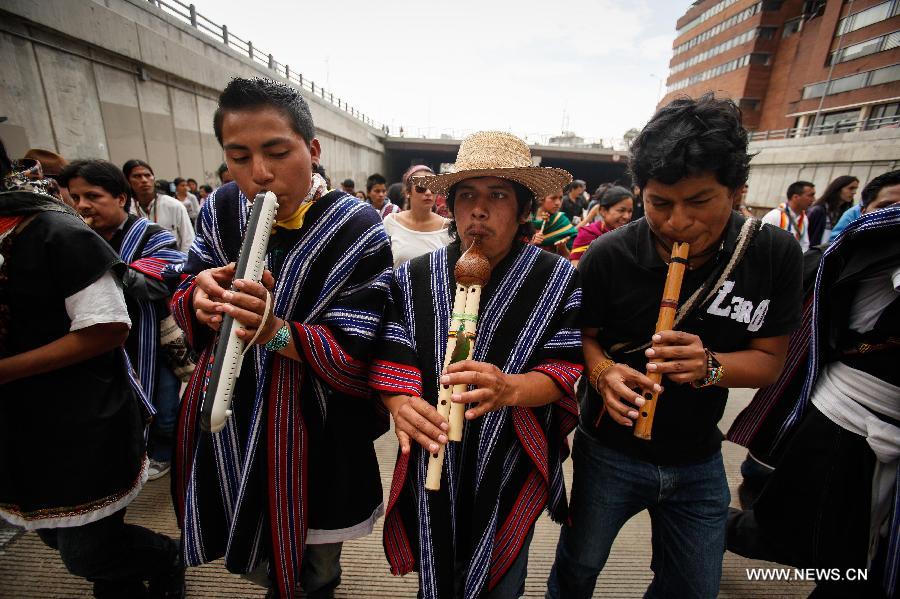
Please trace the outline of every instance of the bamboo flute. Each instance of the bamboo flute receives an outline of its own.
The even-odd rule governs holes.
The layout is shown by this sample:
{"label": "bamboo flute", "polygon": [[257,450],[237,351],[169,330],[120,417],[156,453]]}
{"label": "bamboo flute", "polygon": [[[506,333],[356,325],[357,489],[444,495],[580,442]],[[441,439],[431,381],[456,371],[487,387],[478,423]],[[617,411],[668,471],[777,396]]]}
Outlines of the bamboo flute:
{"label": "bamboo flute", "polygon": [[[678,308],[678,303],[685,269],[687,265],[689,250],[689,243],[673,243],[671,258],[666,278],[655,332],[672,329]],[[658,396],[657,392],[652,391],[644,393],[645,404],[640,408],[638,418],[634,430],[634,435],[644,440],[650,440]],[[659,384],[663,376],[658,372],[648,370],[647,375],[654,383]],[[655,358],[649,361],[655,363],[660,363],[665,360]]]}
{"label": "bamboo flute", "polygon": [[[482,288],[490,279],[491,265],[480,249],[477,238],[469,248],[459,259],[454,269],[456,289],[444,361],[444,370],[452,363],[472,358],[476,336],[476,329]],[[440,385],[437,408],[439,414],[449,422],[448,441],[461,441],[464,422],[465,405],[451,402],[451,396],[455,393],[462,393],[467,390],[466,384],[452,386]],[[440,489],[446,445],[440,447],[437,453],[430,454],[426,478],[425,488],[434,492]]]}

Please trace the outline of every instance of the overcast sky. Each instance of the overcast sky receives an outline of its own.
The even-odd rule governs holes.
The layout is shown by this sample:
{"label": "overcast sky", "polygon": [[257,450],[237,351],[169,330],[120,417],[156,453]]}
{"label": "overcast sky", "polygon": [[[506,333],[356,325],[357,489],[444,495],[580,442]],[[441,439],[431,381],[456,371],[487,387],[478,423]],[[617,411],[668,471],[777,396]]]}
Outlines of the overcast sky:
{"label": "overcast sky", "polygon": [[409,136],[429,127],[432,135],[445,130],[504,129],[537,141],[538,136],[570,130],[585,138],[619,139],[628,128],[641,126],[650,118],[660,95],[660,80],[666,78],[676,20],[689,7],[689,0],[546,0],[540,3],[505,0],[321,0],[315,3],[281,0],[193,0],[200,13],[263,50],[372,116],[396,129],[402,125]]}

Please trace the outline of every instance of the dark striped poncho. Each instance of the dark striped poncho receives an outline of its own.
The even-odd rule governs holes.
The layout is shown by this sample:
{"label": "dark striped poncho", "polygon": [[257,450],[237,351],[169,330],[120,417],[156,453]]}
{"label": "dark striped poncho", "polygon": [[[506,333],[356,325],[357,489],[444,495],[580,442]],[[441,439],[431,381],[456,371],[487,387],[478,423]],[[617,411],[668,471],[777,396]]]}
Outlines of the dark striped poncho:
{"label": "dark striped poncho", "polygon": [[[463,564],[465,597],[476,597],[497,585],[516,558],[531,527],[546,506],[555,521],[564,520],[568,512],[561,464],[568,452],[566,437],[578,421],[573,387],[582,370],[581,339],[577,321],[581,295],[575,270],[567,261],[529,245],[518,244],[493,270],[491,279],[482,294],[474,359],[494,364],[507,373],[541,372],[551,378],[565,394],[559,402],[537,408],[503,408],[466,424],[463,442],[448,445],[441,491],[434,493],[423,490],[429,454],[415,443],[409,456],[398,455],[384,530],[384,547],[394,575],[419,570],[421,594],[427,598],[454,597],[455,562]],[[416,395],[436,404],[455,286],[453,268],[461,252],[457,243],[402,265],[395,274],[390,307],[376,359],[372,363],[371,385],[381,393]]]}
{"label": "dark striped poncho", "polygon": [[[255,346],[245,357],[232,406],[234,411],[223,431],[213,434],[200,432],[199,424],[204,378],[214,345],[211,331],[197,323],[192,305],[193,277],[186,278],[173,298],[172,312],[201,356],[183,400],[178,423],[173,487],[177,513],[183,530],[184,559],[189,566],[224,557],[228,570],[247,573],[268,557],[281,597],[293,596],[300,570],[308,529],[339,531],[366,521],[381,507],[382,491],[372,440],[376,433],[377,407],[367,386],[368,364],[386,301],[392,269],[390,245],[377,211],[353,197],[337,191],[324,195],[309,209],[300,230],[274,233],[266,258],[275,278],[274,314],[289,321],[302,363]],[[250,211],[246,199],[233,182],[218,189],[201,208],[196,238],[183,271],[189,275],[236,260]]]}
{"label": "dark striped poncho", "polygon": [[[182,264],[186,256],[178,250],[177,241],[172,233],[145,218],[129,215],[124,224],[121,236],[115,236],[111,242],[124,263],[146,277],[162,282],[164,272],[169,265]],[[132,321],[132,326],[126,346],[132,364],[136,369],[141,385],[152,404],[156,405],[156,386],[160,347],[159,322],[169,314],[164,302],[145,299],[134,299],[126,292],[126,301]]]}

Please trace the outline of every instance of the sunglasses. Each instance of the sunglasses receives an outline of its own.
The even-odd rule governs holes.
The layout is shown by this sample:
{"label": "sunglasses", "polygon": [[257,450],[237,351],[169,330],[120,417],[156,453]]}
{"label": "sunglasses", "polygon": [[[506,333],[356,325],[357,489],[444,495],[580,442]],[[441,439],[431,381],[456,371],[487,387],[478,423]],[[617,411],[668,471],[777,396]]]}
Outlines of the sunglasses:
{"label": "sunglasses", "polygon": [[428,189],[427,187],[419,185],[414,185],[414,190],[418,193],[424,193],[429,190]]}

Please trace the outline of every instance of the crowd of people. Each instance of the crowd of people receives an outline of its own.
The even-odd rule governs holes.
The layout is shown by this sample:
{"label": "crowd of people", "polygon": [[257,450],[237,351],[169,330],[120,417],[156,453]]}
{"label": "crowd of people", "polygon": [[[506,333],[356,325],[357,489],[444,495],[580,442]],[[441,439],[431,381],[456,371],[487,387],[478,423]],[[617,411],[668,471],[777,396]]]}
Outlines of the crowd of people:
{"label": "crowd of people", "polygon": [[[417,574],[420,598],[510,598],[523,596],[534,523],[544,510],[562,526],[546,597],[591,598],[619,531],[631,516],[648,510],[652,527],[649,597],[716,597],[725,550],[803,568],[869,568],[867,581],[818,580],[816,597],[895,597],[900,555],[897,484],[900,479],[900,170],[867,181],[855,206],[859,178],[838,176],[817,200],[813,183],[798,180],[786,189],[786,200],[758,220],[744,207],[751,157],[738,106],[712,95],[678,99],[658,110],[632,143],[628,181],[604,182],[589,196],[586,182],[559,168],[536,167],[526,142],[508,133],[482,131],[462,140],[452,173],[413,163],[396,184],[373,172],[359,191],[351,178],[332,189],[309,108],[298,91],[270,80],[235,78],[220,95],[212,126],[225,155],[216,190],[191,179],[158,180],[147,161],[72,160],[41,150],[13,162],[0,150],[0,517],[39,535],[73,574],[92,581],[95,597],[183,597],[185,569],[223,558],[226,568],[267,588],[268,597],[331,597],[340,583],[342,543],[369,534],[384,516],[384,551],[392,574]],[[247,344],[224,430],[209,433],[200,422],[219,334],[227,315],[238,323],[237,336]],[[250,206],[262,189],[279,198],[260,281],[234,278]],[[168,474],[181,538],[176,539],[126,522],[124,513],[148,479]],[[738,509],[731,508],[718,427],[731,388],[760,388],[727,435],[748,448]],[[392,425],[400,448],[386,505],[373,442]],[[673,263],[684,269],[676,313],[672,327],[656,330],[661,298]],[[657,402],[650,439],[634,435],[650,401]],[[562,468],[573,432],[574,477],[568,491]],[[452,430],[445,403],[462,406],[464,431]],[[439,484],[428,483],[437,456]],[[686,257],[672,250],[689,243]]]}

